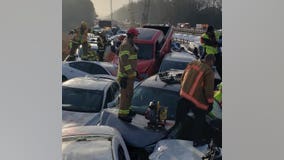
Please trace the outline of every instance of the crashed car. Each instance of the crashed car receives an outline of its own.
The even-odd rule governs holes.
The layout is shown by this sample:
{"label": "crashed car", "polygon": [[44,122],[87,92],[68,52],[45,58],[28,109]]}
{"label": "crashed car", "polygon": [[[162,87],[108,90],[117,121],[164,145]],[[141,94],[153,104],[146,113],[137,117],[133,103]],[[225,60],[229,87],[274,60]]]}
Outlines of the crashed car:
{"label": "crashed car", "polygon": [[132,104],[131,108],[136,112],[142,114],[144,114],[148,106],[149,102],[155,100],[155,101],[159,101],[161,106],[166,107],[168,111],[168,113],[167,118],[173,120],[175,117],[175,112],[177,104],[177,102],[180,98],[179,92],[180,88],[180,82],[176,82],[174,78],[175,75],[181,75],[183,72],[183,70],[170,70],[165,72],[163,72],[174,77],[172,78],[174,79],[166,79],[169,77],[165,77],[164,78],[163,73],[158,74],[155,75],[148,78],[136,85],[133,96],[132,100]]}
{"label": "crashed car", "polygon": [[117,66],[113,64],[107,62],[89,61],[72,61],[70,62],[63,62],[62,65],[62,80],[63,82],[69,79],[77,77],[82,77],[88,75],[104,74],[109,75],[116,76],[117,72]]}
{"label": "crashed car", "polygon": [[62,84],[62,127],[64,128],[73,126],[86,125],[97,124],[99,120],[100,112],[101,114],[102,109],[106,108],[115,107],[118,103],[118,98],[120,89],[119,85],[115,79],[115,77],[104,75],[98,75],[91,77],[79,77],[71,79],[67,81]]}
{"label": "crashed car", "polygon": [[[154,148],[156,143],[163,139],[167,139],[171,133],[171,129],[174,125],[176,106],[177,108],[177,103],[180,98],[179,94],[180,86],[178,79],[176,76],[181,74],[184,71],[178,70],[172,70],[168,72],[173,76],[162,76],[158,74],[148,78],[140,83],[135,87],[134,94],[132,100],[132,104],[131,108],[136,114],[133,118],[132,123],[126,123],[118,119],[118,109],[116,108],[105,109],[102,114],[99,124],[104,125],[110,126],[116,128],[120,132],[126,143],[129,149],[129,151],[134,148],[136,149],[140,149],[140,153],[136,157],[146,156],[148,156],[152,152]],[[149,103],[154,100],[159,101],[160,107],[167,108],[167,118],[164,124],[164,127],[154,129],[149,127],[149,121],[145,114],[149,107]],[[221,109],[217,102],[214,102],[212,111],[208,115],[205,119],[209,122],[216,119],[221,119],[222,117]]]}
{"label": "crashed car", "polygon": [[222,149],[216,146],[215,146],[213,142],[202,146],[194,147],[192,141],[183,140],[175,139],[165,139],[167,140],[162,140],[157,143],[153,152],[149,157],[149,160],[169,160],[173,159],[178,160],[221,160],[222,158]]}
{"label": "crashed car", "polygon": [[171,69],[175,69],[184,70],[188,64],[189,63],[195,60],[196,60],[195,56],[189,53],[185,52],[172,52],[168,54],[163,58],[159,71],[159,72],[163,72]]}
{"label": "crashed car", "polygon": [[130,160],[129,154],[123,139],[120,134],[116,129],[106,126],[82,126],[80,127],[73,127],[62,130],[62,159],[65,160]]}

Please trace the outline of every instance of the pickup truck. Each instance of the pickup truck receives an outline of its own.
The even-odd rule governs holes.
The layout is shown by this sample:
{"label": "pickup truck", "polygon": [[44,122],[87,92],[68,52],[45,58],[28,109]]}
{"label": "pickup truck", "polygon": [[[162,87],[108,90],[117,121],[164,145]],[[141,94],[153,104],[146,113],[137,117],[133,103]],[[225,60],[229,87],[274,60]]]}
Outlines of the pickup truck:
{"label": "pickup truck", "polygon": [[[137,70],[139,79],[137,80],[142,80],[153,75],[158,72],[161,62],[164,56],[171,51],[171,44],[173,32],[173,28],[171,26],[157,25],[146,25],[141,28],[137,28],[139,32],[138,38],[134,40],[134,41],[138,48],[138,64],[136,70]],[[118,57],[114,58],[117,59]]]}
{"label": "pickup truck", "polygon": [[137,71],[141,80],[146,78],[157,73],[158,70],[160,66],[162,60],[165,55],[171,51],[171,43],[172,39],[173,31],[172,27],[168,26],[156,25],[147,25],[140,28],[136,28],[139,30],[139,34],[135,42],[139,49],[138,52],[138,60]]}

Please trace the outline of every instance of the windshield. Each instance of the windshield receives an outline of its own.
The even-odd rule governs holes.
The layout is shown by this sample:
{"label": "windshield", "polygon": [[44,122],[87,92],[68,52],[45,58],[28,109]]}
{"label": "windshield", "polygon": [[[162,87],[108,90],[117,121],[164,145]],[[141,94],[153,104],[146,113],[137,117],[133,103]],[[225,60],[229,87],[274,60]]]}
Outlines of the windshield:
{"label": "windshield", "polygon": [[62,87],[62,109],[65,110],[83,112],[99,112],[101,109],[102,104],[103,100],[103,91],[90,90],[80,89],[76,88]]}
{"label": "windshield", "polygon": [[167,107],[168,109],[168,119],[172,119],[171,120],[175,119],[175,112],[177,104],[177,102],[180,97],[178,93],[178,92],[149,87],[140,86],[134,90],[134,94],[132,100],[132,109],[136,112],[142,114],[145,112],[148,106],[150,101],[157,100],[155,101],[160,101],[160,105],[163,107]]}
{"label": "windshield", "polygon": [[138,48],[138,59],[143,60],[148,60],[153,58],[153,45],[151,44],[136,44]]}
{"label": "windshield", "polygon": [[182,62],[172,61],[164,60],[161,65],[160,70],[160,72],[166,71],[171,69],[175,69],[184,70],[186,67],[188,63],[189,62]]}

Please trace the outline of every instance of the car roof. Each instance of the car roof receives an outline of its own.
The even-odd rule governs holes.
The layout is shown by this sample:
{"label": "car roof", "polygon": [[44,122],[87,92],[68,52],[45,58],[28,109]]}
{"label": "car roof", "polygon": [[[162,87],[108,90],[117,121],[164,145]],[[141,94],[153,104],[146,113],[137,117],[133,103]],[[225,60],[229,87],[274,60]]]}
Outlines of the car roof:
{"label": "car roof", "polygon": [[[180,87],[180,83],[175,83],[173,84],[167,83],[161,80],[158,74],[156,74],[148,78],[141,82],[141,84],[136,87],[141,86],[155,88],[177,92],[179,92]],[[166,72],[177,73],[183,73],[183,71],[181,70],[170,70]]]}
{"label": "car roof", "polygon": [[64,63],[77,63],[81,62],[92,63],[98,64],[104,67],[115,67],[115,65],[111,63],[107,62],[93,61],[89,61],[82,60],[78,61],[68,61]]}
{"label": "car roof", "polygon": [[194,60],[196,60],[196,58],[192,55],[186,52],[172,52],[168,54],[164,57],[164,60],[174,61],[185,62],[190,62]]}
{"label": "car roof", "polygon": [[62,147],[63,159],[65,158],[78,159],[78,158],[88,160],[99,159],[103,159],[108,160],[113,158],[112,155],[112,143],[110,137],[117,137],[117,136],[121,137],[120,133],[115,129],[111,127],[105,126],[82,126],[78,127],[74,127],[63,129],[62,130],[62,138],[77,136],[81,137],[85,135],[87,136],[92,135],[96,136],[97,138],[92,141],[75,141],[79,143],[75,143],[67,141],[62,143]]}
{"label": "car roof", "polygon": [[66,136],[83,135],[107,135],[111,136],[120,135],[120,133],[114,128],[107,126],[75,126],[77,127],[73,127],[63,128],[62,131],[62,137]]}
{"label": "car roof", "polygon": [[155,35],[159,32],[163,32],[157,29],[145,28],[137,28],[139,32],[139,34],[137,38],[137,40],[142,40],[151,41]]}
{"label": "car roof", "polygon": [[107,78],[101,78],[95,77],[87,76],[85,77],[79,77],[73,78],[69,80],[68,80],[61,85],[63,86],[73,88],[86,89],[91,90],[95,90],[104,91],[106,87],[111,85],[112,81],[113,82],[115,81]]}

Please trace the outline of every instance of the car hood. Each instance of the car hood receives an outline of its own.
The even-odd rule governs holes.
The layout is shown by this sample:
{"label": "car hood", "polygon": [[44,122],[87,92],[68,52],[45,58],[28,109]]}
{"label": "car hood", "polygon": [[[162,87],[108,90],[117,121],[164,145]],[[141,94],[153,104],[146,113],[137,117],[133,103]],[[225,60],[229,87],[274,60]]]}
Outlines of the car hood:
{"label": "car hood", "polygon": [[183,140],[173,139],[169,139],[167,140],[162,140],[157,143],[153,152],[149,157],[150,160],[167,160],[171,159],[186,160],[202,160],[202,158],[206,153],[208,150],[207,144],[196,148],[192,146],[194,145],[193,144],[192,141]]}
{"label": "car hood", "polygon": [[145,119],[144,116],[138,114],[133,118],[132,123],[127,123],[122,121],[118,119],[117,115],[118,113],[118,109],[116,108],[108,108],[103,111],[101,116],[100,125],[104,125],[112,127],[117,129],[121,134],[125,142],[132,147],[143,148],[151,145],[166,137],[167,133],[168,132],[164,130],[158,131],[156,131],[149,129],[146,128],[148,120]]}
{"label": "car hood", "polygon": [[100,112],[98,113],[88,113],[80,112],[68,111],[62,110],[62,128],[72,127],[77,126],[92,125],[90,124],[96,125],[98,122],[100,116]]}

